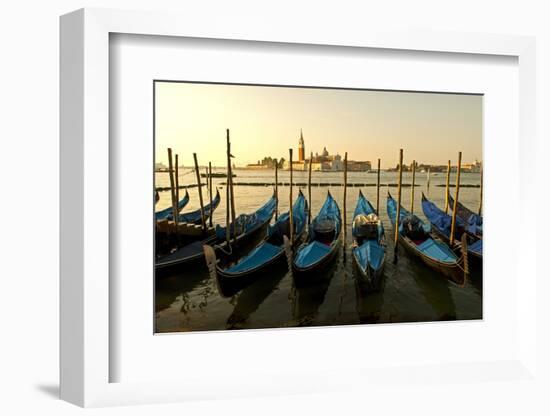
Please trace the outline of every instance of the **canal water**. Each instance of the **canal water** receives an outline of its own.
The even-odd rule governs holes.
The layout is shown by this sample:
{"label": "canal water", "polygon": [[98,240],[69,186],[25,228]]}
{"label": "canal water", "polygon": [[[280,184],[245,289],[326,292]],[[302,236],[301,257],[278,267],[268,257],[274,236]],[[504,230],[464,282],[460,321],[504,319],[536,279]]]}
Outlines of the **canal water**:
{"label": "canal water", "polygon": [[[333,267],[324,283],[304,288],[296,288],[285,263],[263,275],[257,281],[231,297],[223,297],[219,292],[215,281],[210,278],[206,266],[201,264],[155,281],[155,332],[173,332],[234,329],[386,323],[482,319],[482,280],[481,271],[474,272],[464,288],[450,282],[401,250],[397,264],[392,264],[393,250],[391,227],[386,210],[386,198],[388,190],[396,197],[397,188],[385,185],[397,183],[397,174],[393,172],[381,172],[380,216],[386,230],[388,245],[384,277],[379,292],[366,292],[357,285],[350,253],[352,217],[359,190],[376,206],[376,186],[347,187],[347,240]],[[316,187],[317,183],[338,183],[343,181],[343,172],[312,172],[312,217],[318,212],[329,190],[342,208],[344,188],[340,186]],[[421,206],[422,192],[440,207],[444,207],[445,189],[445,173],[431,173],[430,188],[427,190],[427,174],[417,172],[414,211],[425,220]],[[236,214],[254,212],[272,196],[273,186],[235,186]],[[255,183],[274,182],[274,171],[258,171],[236,170],[234,182]],[[213,178],[213,187],[219,188],[222,199],[213,217],[215,223],[225,224],[225,178]],[[460,201],[476,212],[479,206],[480,188],[460,188]],[[348,172],[348,183],[376,184],[376,173]],[[289,209],[289,187],[279,186],[279,213]],[[461,173],[461,185],[479,185],[480,173]],[[183,212],[199,208],[198,188],[190,188],[190,201]],[[195,175],[188,169],[180,169],[180,185],[196,183]],[[155,208],[159,210],[170,205],[170,192],[160,192],[160,199]],[[170,186],[168,173],[156,173],[156,187]],[[410,209],[411,187],[403,188],[402,203],[405,208]],[[294,182],[307,183],[307,172],[294,172]],[[279,171],[279,182],[289,182],[289,172]],[[403,184],[411,183],[411,173],[403,173]],[[455,182],[455,174],[451,174],[451,183]],[[206,200],[208,194],[203,187],[203,194]],[[303,193],[307,196],[307,188],[302,188]],[[295,186],[294,197],[298,190]]]}

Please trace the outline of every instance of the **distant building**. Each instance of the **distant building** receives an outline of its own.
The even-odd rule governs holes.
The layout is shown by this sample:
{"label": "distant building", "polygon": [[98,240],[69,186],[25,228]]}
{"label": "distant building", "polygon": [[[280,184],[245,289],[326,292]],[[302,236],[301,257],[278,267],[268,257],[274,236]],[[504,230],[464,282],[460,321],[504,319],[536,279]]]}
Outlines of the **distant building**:
{"label": "distant building", "polygon": [[476,159],[474,163],[469,164],[465,164],[461,166],[461,171],[464,172],[476,173],[480,173],[482,169],[482,163],[480,162]]}
{"label": "distant building", "polygon": [[302,130],[302,128],[300,132],[300,137],[298,149],[298,161],[300,162],[304,162],[305,158],[305,148]]}
{"label": "distant building", "polygon": [[[293,170],[308,171],[310,162],[312,171],[344,171],[344,164],[342,158],[339,154],[334,155],[330,155],[325,146],[323,151],[320,155],[317,153],[312,157],[308,159],[305,158],[305,144],[302,131],[301,129],[298,147],[298,160],[292,163]],[[348,170],[353,171],[367,171],[371,170],[371,161],[348,161]],[[290,170],[290,165],[289,161],[285,161],[283,169]]]}

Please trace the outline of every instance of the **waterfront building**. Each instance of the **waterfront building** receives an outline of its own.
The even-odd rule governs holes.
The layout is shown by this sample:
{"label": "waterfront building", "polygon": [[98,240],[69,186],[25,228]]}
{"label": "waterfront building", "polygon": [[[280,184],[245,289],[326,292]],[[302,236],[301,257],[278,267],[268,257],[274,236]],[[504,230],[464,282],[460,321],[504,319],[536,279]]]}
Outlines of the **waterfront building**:
{"label": "waterfront building", "polygon": [[304,162],[305,160],[305,146],[304,142],[302,128],[300,131],[300,137],[298,149],[298,161],[300,162]]}
{"label": "waterfront building", "polygon": [[[302,130],[301,129],[298,147],[298,159],[292,163],[293,170],[302,171],[308,171],[310,162],[312,171],[343,171],[344,167],[343,157],[338,154],[332,156],[325,146],[321,154],[316,153],[311,160],[305,158],[305,143]],[[348,160],[348,170],[353,171],[367,171],[371,170],[371,161],[354,161]],[[290,162],[285,160],[284,167],[285,171],[290,169]]]}

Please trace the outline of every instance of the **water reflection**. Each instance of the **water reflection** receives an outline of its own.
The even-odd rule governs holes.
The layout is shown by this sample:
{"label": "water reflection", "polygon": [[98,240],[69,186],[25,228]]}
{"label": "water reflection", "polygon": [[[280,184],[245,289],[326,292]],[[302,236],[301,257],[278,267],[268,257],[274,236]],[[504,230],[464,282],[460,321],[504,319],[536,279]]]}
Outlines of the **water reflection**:
{"label": "water reflection", "polygon": [[320,306],[323,304],[328,288],[335,273],[340,255],[337,255],[337,257],[331,266],[320,276],[310,284],[302,284],[297,285],[293,282],[290,295],[290,299],[292,306],[292,312],[293,326],[307,326],[313,324],[318,314]]}
{"label": "water reflection", "polygon": [[456,308],[449,286],[453,284],[444,277],[435,273],[427,273],[424,269],[423,265],[415,261],[410,264],[412,274],[422,294],[428,303],[434,310],[436,315],[434,320],[456,320]]}
{"label": "water reflection", "polygon": [[356,300],[356,309],[359,321],[359,323],[376,323],[381,321],[382,315],[382,307],[384,303],[384,292],[386,279],[384,275],[380,278],[375,291],[372,287],[367,287],[356,274],[354,276]]}
{"label": "water reflection", "polygon": [[199,285],[208,279],[208,275],[205,271],[205,267],[197,266],[184,272],[172,274],[156,280],[155,287],[155,311],[159,312],[169,307],[175,300],[179,296],[185,296]]}
{"label": "water reflection", "polygon": [[234,308],[231,314],[228,318],[226,324],[227,329],[234,329],[243,328],[243,325],[249,318],[277,287],[280,282],[286,273],[286,268],[275,272],[271,272],[266,275],[262,276],[241,291],[239,295],[235,296]]}

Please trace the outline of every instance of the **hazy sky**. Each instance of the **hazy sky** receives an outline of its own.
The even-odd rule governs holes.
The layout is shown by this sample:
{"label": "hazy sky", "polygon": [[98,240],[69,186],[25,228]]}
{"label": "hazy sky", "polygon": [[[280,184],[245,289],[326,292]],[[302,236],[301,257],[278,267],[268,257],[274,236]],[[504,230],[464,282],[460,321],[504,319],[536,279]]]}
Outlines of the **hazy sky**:
{"label": "hazy sky", "polygon": [[445,164],[449,158],[456,164],[458,150],[463,151],[463,164],[482,158],[482,96],[463,95],[298,88],[156,82],[156,161],[167,164],[167,147],[171,147],[186,167],[193,164],[192,152],[196,152],[201,166],[211,161],[214,166],[223,166],[225,162],[225,129],[230,128],[232,148],[237,166],[254,163],[266,156],[288,159],[288,149],[292,147],[297,159],[297,147],[301,127],[304,135],[306,153],[321,153],[324,145],[331,154],[348,152],[349,160],[370,160],[374,165],[380,156],[383,169],[398,164],[398,148],[404,148],[404,161],[409,164],[414,158],[420,163]]}

